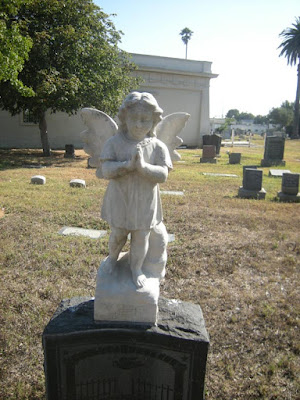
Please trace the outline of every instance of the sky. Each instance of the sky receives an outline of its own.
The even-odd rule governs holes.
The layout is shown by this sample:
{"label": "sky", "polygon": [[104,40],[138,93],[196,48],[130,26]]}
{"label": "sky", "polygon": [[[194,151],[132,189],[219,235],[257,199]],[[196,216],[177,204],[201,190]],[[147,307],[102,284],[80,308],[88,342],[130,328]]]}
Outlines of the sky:
{"label": "sky", "polygon": [[285,57],[280,57],[278,47],[283,40],[278,36],[283,30],[290,27],[300,15],[300,0],[159,0],[93,0],[109,16],[117,30],[123,31],[123,35],[119,47],[126,52],[178,58],[185,58],[185,46],[181,39],[180,33],[186,26],[194,32],[188,44],[188,59],[212,62],[212,72],[220,76],[211,80],[210,91],[210,117],[222,117],[231,109],[237,109],[241,112],[247,112],[257,115],[266,115],[274,107],[279,107],[285,101],[294,101],[296,96],[297,70],[296,66],[288,66]]}

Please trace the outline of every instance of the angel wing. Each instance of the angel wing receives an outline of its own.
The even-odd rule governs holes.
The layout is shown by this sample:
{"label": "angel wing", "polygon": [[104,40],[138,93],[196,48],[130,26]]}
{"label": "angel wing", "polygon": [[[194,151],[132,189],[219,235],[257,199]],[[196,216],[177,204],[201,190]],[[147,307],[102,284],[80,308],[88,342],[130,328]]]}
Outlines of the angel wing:
{"label": "angel wing", "polygon": [[80,134],[82,139],[84,143],[84,151],[91,156],[89,163],[92,167],[96,167],[97,169],[96,175],[100,178],[101,176],[101,169],[100,156],[104,143],[112,136],[118,131],[118,127],[116,123],[113,119],[103,112],[96,109],[90,108],[82,108],[80,114],[84,123],[88,128]]}
{"label": "angel wing", "polygon": [[176,112],[178,113],[173,113],[163,118],[159,123],[156,128],[156,132],[158,139],[159,139],[166,144],[169,150],[172,161],[177,161],[181,159],[180,155],[175,149],[184,141],[178,136],[185,126],[186,123],[190,116],[190,114],[183,112]]}

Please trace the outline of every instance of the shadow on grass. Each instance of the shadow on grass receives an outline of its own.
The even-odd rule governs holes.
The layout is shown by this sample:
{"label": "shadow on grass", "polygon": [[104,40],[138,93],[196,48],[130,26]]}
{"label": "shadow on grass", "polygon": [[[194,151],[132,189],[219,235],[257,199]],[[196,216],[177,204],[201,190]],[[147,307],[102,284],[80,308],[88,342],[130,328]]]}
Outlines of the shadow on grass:
{"label": "shadow on grass", "polygon": [[12,169],[19,168],[40,168],[53,166],[56,167],[63,167],[75,162],[80,162],[86,158],[81,156],[77,156],[74,158],[64,158],[65,151],[61,150],[52,151],[50,157],[44,157],[42,150],[34,149],[35,150],[27,149],[0,149],[0,170]]}

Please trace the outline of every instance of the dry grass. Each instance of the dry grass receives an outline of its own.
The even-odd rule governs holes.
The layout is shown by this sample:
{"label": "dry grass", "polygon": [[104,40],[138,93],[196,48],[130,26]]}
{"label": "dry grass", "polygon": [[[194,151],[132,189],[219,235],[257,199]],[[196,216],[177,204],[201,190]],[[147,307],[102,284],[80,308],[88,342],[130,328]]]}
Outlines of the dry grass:
{"label": "dry grass", "polygon": [[[167,277],[162,286],[162,295],[201,304],[211,341],[206,382],[208,400],[259,399],[295,400],[299,398],[299,277],[300,240],[299,225],[299,204],[280,203],[274,198],[281,185],[281,179],[268,177],[269,168],[264,168],[264,187],[267,191],[267,199],[261,201],[238,199],[236,195],[242,180],[242,166],[229,165],[226,151],[231,149],[222,148],[218,165],[199,164],[200,150],[181,150],[184,163],[177,163],[167,183],[163,185],[163,190],[185,190],[185,196],[162,196],[167,230],[176,235],[176,241],[170,244]],[[64,225],[107,230],[107,224],[100,219],[99,208],[107,182],[97,180],[93,170],[86,168],[87,158],[82,151],[76,151],[76,160],[65,160],[62,152],[57,151],[52,158],[43,158],[39,151],[0,151],[0,228],[1,301],[0,315],[1,351],[0,400],[44,399],[43,356],[41,342],[42,332],[61,299],[79,295],[94,295],[96,271],[101,260],[107,253],[107,238],[100,241],[76,237],[61,237],[57,232]],[[287,141],[285,155],[286,169],[300,173],[300,141]],[[242,164],[258,164],[263,155],[262,147],[233,149],[242,152]],[[71,178],[81,178],[87,181],[87,190],[70,188],[68,183]],[[204,171],[238,174],[239,178],[222,178],[203,176]],[[46,175],[47,185],[30,185],[30,177],[36,174]],[[33,164],[44,164],[48,168],[40,169],[24,168]]]}

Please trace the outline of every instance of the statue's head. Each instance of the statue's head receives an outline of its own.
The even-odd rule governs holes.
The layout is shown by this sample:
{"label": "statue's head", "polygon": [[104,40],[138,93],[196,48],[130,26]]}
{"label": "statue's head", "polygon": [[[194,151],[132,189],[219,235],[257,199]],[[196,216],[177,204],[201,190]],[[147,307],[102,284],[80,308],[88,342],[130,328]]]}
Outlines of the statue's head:
{"label": "statue's head", "polygon": [[149,128],[148,136],[155,136],[155,128],[158,123],[162,120],[162,116],[163,110],[159,106],[156,100],[152,94],[145,92],[132,92],[125,98],[119,110],[118,117],[120,121],[120,125],[119,130],[128,134],[129,116],[131,120],[132,115],[136,114],[136,118],[139,118],[142,114],[144,122],[151,119],[150,130]]}

